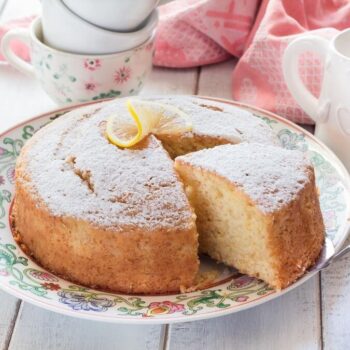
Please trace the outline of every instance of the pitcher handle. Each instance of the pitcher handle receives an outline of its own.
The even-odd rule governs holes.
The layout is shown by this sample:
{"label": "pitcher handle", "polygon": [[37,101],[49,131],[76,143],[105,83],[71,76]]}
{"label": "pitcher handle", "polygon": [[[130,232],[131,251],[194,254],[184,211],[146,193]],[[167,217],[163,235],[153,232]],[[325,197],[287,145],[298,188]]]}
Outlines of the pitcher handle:
{"label": "pitcher handle", "polygon": [[291,94],[300,106],[315,122],[320,121],[321,116],[318,113],[318,99],[308,90],[300,77],[298,64],[300,55],[308,51],[314,52],[320,55],[321,60],[325,63],[325,59],[329,49],[329,41],[321,37],[313,35],[306,35],[292,41],[287,47],[284,52],[282,63],[283,73],[286,84]]}

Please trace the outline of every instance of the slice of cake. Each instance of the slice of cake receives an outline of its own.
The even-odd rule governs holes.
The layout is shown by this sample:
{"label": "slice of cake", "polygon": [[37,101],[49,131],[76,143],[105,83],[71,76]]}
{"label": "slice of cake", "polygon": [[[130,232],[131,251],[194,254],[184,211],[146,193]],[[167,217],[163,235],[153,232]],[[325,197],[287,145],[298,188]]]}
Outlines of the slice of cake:
{"label": "slice of cake", "polygon": [[322,248],[325,230],[319,204],[313,167],[303,153],[269,145],[242,143],[238,145],[225,145],[196,152],[176,158],[175,165],[187,188],[191,202],[197,214],[197,228],[199,232],[200,251],[208,254],[215,259],[237,268],[240,272],[260,278],[279,290],[286,287],[300,276],[315,262]]}

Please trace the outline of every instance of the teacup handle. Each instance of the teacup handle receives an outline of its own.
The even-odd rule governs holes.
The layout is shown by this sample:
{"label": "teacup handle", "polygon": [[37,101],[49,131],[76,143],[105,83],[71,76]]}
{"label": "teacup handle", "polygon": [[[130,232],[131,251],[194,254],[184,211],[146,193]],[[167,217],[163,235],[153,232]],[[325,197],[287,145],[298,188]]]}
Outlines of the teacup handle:
{"label": "teacup handle", "polygon": [[30,35],[27,29],[21,28],[11,30],[5,34],[2,40],[1,45],[1,50],[3,55],[11,65],[12,65],[21,72],[30,76],[35,76],[34,69],[32,65],[24,60],[17,56],[11,48],[11,43],[13,40],[17,40],[21,41],[28,46],[30,45]]}
{"label": "teacup handle", "polygon": [[312,51],[318,53],[323,61],[324,63],[329,49],[329,41],[323,38],[313,35],[306,35],[292,41],[287,47],[284,52],[282,64],[284,79],[291,94],[297,102],[302,108],[315,122],[320,121],[321,117],[318,112],[318,100],[306,87],[300,77],[298,67],[298,61],[301,54],[307,51]]}

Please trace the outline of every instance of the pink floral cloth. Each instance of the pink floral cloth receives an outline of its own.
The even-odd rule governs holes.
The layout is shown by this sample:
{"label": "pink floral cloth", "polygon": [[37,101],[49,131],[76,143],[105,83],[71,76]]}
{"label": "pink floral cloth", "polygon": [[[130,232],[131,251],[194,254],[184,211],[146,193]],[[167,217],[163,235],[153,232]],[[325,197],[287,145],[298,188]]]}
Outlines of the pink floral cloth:
{"label": "pink floral cloth", "polygon": [[154,61],[155,65],[170,67],[188,67],[218,62],[227,59],[230,55],[239,56],[242,54],[246,40],[254,23],[255,16],[259,0],[178,0],[160,7],[160,22],[158,28]]}
{"label": "pink floral cloth", "polygon": [[[154,60],[154,64],[169,67],[189,67],[222,61],[231,55],[241,58],[233,72],[232,93],[234,99],[273,111],[296,122],[303,123],[312,123],[311,119],[301,110],[288,91],[282,75],[281,60],[286,45],[299,35],[308,32],[330,38],[338,31],[350,27],[350,1],[346,0],[263,0],[261,4],[256,0],[179,0],[161,7],[161,16]],[[320,61],[314,56],[309,54],[301,58],[300,73],[308,88],[315,94],[319,93],[322,77]]]}

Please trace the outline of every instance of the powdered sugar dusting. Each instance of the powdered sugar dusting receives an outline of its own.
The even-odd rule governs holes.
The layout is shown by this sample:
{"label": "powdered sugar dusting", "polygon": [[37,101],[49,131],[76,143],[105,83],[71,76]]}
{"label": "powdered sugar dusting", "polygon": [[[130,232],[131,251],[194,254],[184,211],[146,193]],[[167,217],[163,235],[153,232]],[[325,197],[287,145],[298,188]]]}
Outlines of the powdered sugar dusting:
{"label": "powdered sugar dusting", "polygon": [[[127,227],[131,228],[141,228],[145,230],[183,228],[193,225],[193,214],[190,208],[181,183],[166,152],[155,137],[151,136],[132,149],[121,149],[109,143],[103,132],[106,121],[109,116],[116,113],[128,117],[125,99],[86,107],[73,111],[55,121],[37,133],[25,148],[24,156],[33,189],[56,216],[71,216],[83,219],[98,225],[123,230]],[[272,144],[276,143],[276,137],[265,123],[248,112],[224,104],[196,98],[182,97],[158,97],[157,101],[174,105],[189,115],[193,124],[193,133],[225,138],[234,143],[250,141]]]}
{"label": "powdered sugar dusting", "polygon": [[264,121],[245,110],[231,105],[214,101],[210,101],[199,98],[184,96],[158,96],[150,99],[169,104],[174,105],[189,115],[192,121],[194,134],[214,137],[224,139],[232,143],[239,143],[244,141],[278,145],[279,141],[270,128]]}
{"label": "powdered sugar dusting", "polygon": [[272,212],[290,202],[309,181],[309,177],[311,169],[311,164],[303,152],[292,150],[288,150],[278,147],[253,143],[242,143],[238,145],[224,145],[196,152],[180,157],[176,158],[176,160],[214,172],[232,182],[251,198],[262,211],[266,213]]}
{"label": "powdered sugar dusting", "polygon": [[[133,149],[122,150],[109,143],[101,131],[103,123],[110,113],[110,105],[91,116],[82,114],[77,111],[51,124],[35,136],[27,153],[28,170],[36,191],[54,214],[59,216],[64,215],[80,218],[99,225],[123,230],[127,227],[130,229],[139,227],[145,230],[175,228],[181,229],[193,225],[192,214],[181,183],[176,175],[172,162],[156,138],[151,136]],[[124,113],[124,105],[118,104],[118,112]]]}

